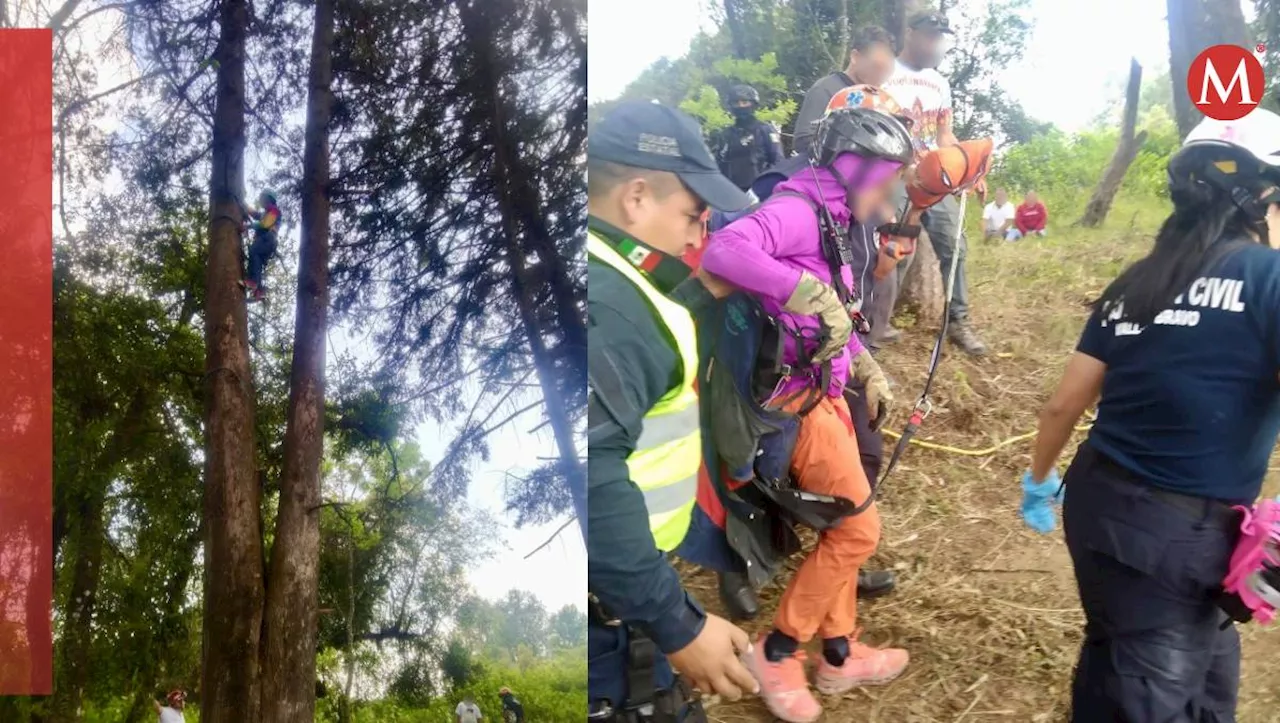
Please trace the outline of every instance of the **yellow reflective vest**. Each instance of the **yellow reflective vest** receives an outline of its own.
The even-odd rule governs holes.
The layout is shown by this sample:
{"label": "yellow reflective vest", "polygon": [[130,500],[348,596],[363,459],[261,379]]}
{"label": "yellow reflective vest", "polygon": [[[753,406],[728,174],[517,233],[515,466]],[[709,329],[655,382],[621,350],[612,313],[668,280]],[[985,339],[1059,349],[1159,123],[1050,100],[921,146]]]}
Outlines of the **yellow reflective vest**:
{"label": "yellow reflective vest", "polygon": [[698,399],[694,387],[698,366],[696,330],[692,317],[684,307],[666,297],[634,266],[609,244],[590,230],[588,240],[588,253],[590,257],[616,270],[630,281],[646,298],[656,317],[675,341],[682,368],[680,383],[663,395],[644,417],[642,430],[635,449],[627,459],[630,478],[643,491],[651,531],[659,550],[672,551],[684,539],[689,527],[696,498],[697,480],[701,457]]}

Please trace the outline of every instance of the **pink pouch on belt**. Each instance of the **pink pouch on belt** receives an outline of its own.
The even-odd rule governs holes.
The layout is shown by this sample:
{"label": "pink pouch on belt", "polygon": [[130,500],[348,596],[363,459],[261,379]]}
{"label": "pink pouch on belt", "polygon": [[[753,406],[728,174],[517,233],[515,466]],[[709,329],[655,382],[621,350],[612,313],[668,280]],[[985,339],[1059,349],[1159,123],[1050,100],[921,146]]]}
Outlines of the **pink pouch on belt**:
{"label": "pink pouch on belt", "polygon": [[[1229,571],[1223,583],[1225,594],[1237,596],[1253,619],[1264,625],[1272,621],[1280,608],[1280,501],[1268,499],[1260,501],[1251,510],[1240,505],[1234,508],[1242,512],[1241,537],[1231,557]],[[1242,622],[1249,618],[1232,613],[1234,618]]]}

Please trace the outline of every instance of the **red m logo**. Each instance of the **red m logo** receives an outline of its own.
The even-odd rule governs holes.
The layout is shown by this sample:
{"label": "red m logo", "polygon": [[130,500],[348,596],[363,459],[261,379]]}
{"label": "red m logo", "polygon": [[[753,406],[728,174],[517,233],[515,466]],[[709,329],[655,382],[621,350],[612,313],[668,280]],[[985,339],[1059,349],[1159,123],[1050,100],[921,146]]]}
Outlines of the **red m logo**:
{"label": "red m logo", "polygon": [[1192,63],[1188,73],[1187,84],[1188,93],[1194,104],[1205,115],[1218,120],[1235,120],[1243,117],[1259,105],[1265,86],[1263,68],[1257,57],[1248,49],[1233,45],[1218,45],[1206,49],[1199,54]]}

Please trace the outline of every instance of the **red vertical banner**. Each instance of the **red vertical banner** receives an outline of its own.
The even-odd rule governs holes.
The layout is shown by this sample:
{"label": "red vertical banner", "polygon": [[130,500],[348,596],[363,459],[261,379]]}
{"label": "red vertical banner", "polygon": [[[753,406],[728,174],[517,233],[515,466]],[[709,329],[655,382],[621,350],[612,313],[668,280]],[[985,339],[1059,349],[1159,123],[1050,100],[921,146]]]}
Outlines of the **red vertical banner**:
{"label": "red vertical banner", "polygon": [[52,33],[48,30],[0,30],[0,695],[48,695],[52,690],[52,357]]}

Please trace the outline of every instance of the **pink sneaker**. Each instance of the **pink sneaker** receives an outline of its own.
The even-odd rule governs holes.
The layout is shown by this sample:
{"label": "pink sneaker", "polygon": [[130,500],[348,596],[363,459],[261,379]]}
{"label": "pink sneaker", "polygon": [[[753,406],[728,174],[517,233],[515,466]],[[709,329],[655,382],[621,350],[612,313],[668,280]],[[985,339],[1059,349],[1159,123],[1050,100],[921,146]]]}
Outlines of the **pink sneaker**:
{"label": "pink sneaker", "polygon": [[841,666],[832,666],[824,659],[817,670],[815,682],[816,688],[825,695],[841,694],[859,685],[874,685],[887,683],[898,677],[908,665],[909,655],[906,650],[894,648],[876,649],[859,642],[856,633],[849,638],[850,654]]}
{"label": "pink sneaker", "polygon": [[769,661],[765,656],[764,635],[755,640],[752,651],[744,656],[744,664],[760,684],[760,695],[771,714],[788,723],[811,723],[820,717],[823,709],[810,690],[804,667],[804,654],[801,650],[794,656],[775,663]]}

